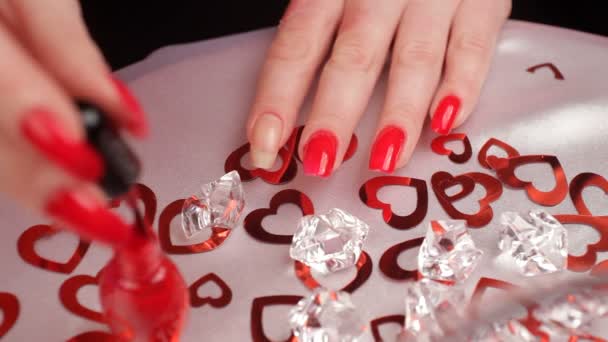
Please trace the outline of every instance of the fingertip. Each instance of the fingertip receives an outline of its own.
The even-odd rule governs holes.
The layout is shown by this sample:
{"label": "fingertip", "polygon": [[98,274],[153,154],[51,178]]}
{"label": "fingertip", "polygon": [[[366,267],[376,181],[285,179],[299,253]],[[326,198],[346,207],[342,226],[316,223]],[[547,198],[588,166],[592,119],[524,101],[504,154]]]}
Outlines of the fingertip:
{"label": "fingertip", "polygon": [[129,89],[124,82],[112,75],[110,75],[110,79],[119,97],[121,105],[127,115],[122,117],[121,124],[134,136],[138,138],[146,138],[149,134],[149,127],[145,113],[139,102]]}

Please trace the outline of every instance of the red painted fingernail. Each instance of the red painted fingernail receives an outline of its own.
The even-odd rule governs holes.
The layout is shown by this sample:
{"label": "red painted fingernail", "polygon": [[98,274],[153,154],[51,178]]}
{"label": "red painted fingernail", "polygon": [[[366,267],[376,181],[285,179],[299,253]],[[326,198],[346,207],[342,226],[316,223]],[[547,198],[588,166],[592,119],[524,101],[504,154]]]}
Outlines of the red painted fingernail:
{"label": "red painted fingernail", "polygon": [[132,236],[133,232],[132,228],[128,225],[117,215],[111,212],[102,201],[86,192],[67,191],[63,190],[54,194],[46,204],[45,211],[48,215],[52,216],[66,224],[78,234],[89,240],[95,240],[115,246],[121,245],[127,242]]}
{"label": "red painted fingernail", "polygon": [[446,135],[451,131],[454,121],[458,114],[461,104],[460,98],[454,95],[448,95],[441,100],[433,116],[431,126],[433,130],[439,134]]}
{"label": "red painted fingernail", "polygon": [[332,133],[324,129],[313,134],[308,141],[304,148],[304,157],[303,161],[305,174],[327,177],[332,173],[337,151],[337,137]]}
{"label": "red painted fingernail", "polygon": [[131,115],[127,119],[125,126],[130,132],[139,137],[145,137],[148,133],[148,126],[145,114],[142,108],[136,98],[132,94],[126,85],[119,79],[112,77],[111,78],[119,94],[124,105]]}
{"label": "red painted fingernail", "polygon": [[379,133],[373,145],[370,158],[369,165],[370,170],[376,170],[390,173],[394,171],[401,151],[405,143],[407,135],[406,135],[405,131],[398,127],[394,126],[387,126]]}
{"label": "red painted fingernail", "polygon": [[89,181],[96,181],[103,175],[104,169],[104,162],[100,155],[90,146],[84,141],[78,141],[70,137],[65,130],[56,120],[56,115],[47,110],[41,109],[35,109],[26,114],[21,122],[21,131],[24,137],[31,143],[49,159],[62,167],[79,178]]}

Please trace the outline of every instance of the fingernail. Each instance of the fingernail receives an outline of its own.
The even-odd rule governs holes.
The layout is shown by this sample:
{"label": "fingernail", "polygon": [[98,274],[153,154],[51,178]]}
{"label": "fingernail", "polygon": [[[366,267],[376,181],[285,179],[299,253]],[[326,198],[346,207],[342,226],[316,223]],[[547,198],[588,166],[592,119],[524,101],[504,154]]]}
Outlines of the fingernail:
{"label": "fingernail", "polygon": [[95,150],[84,141],[79,141],[72,138],[56,120],[56,115],[47,110],[41,109],[35,109],[26,114],[21,122],[21,131],[24,137],[49,159],[77,177],[87,181],[96,181],[104,174],[104,164],[102,158],[97,154]]}
{"label": "fingernail", "polygon": [[147,136],[149,130],[145,114],[142,108],[136,98],[132,94],[126,85],[120,80],[114,77],[110,77],[115,86],[123,104],[131,115],[127,119],[125,126],[130,132],[136,136],[141,137]]}
{"label": "fingernail", "polygon": [[370,158],[369,166],[370,170],[376,170],[390,173],[394,171],[401,151],[404,145],[406,138],[406,133],[402,129],[395,126],[387,126],[379,133],[373,145]]}
{"label": "fingernail", "polygon": [[263,114],[256,119],[252,132],[252,138],[250,152],[250,156],[254,167],[268,169],[273,167],[277,153],[280,147],[279,144],[282,136],[283,122],[277,115],[271,114]]}
{"label": "fingernail", "polygon": [[304,159],[303,161],[305,174],[318,176],[327,177],[332,173],[337,151],[337,137],[332,133],[324,129],[313,134],[309,139],[303,150],[304,154]]}
{"label": "fingernail", "polygon": [[48,201],[45,208],[46,213],[66,224],[78,234],[89,240],[95,240],[115,246],[121,245],[130,239],[132,235],[132,228],[128,225],[117,215],[111,212],[101,200],[89,193],[82,191],[61,190],[54,194]]}
{"label": "fingernail", "polygon": [[439,103],[435,112],[433,116],[431,126],[433,130],[439,134],[446,135],[451,131],[454,121],[458,114],[461,104],[460,98],[454,95],[448,95],[442,99]]}

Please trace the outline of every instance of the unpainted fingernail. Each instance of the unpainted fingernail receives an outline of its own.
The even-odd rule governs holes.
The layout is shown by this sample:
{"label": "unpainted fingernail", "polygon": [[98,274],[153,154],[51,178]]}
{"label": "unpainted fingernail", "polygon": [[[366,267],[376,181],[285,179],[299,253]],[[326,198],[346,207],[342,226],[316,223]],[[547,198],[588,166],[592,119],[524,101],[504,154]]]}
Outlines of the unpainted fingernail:
{"label": "unpainted fingernail", "polygon": [[276,114],[266,113],[259,116],[256,120],[252,130],[250,154],[251,160],[254,167],[266,169],[273,167],[280,145],[283,129],[283,122]]}

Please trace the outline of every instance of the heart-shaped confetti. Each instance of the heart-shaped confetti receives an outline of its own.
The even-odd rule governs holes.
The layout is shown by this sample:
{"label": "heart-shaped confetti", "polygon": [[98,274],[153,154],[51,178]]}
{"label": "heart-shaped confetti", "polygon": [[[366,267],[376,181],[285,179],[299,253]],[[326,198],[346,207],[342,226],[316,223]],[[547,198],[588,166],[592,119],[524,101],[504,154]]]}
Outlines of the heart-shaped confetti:
{"label": "heart-shaped confetti", "polygon": [[[214,273],[209,273],[200,278],[189,287],[190,297],[190,302],[192,307],[200,307],[208,304],[209,305],[215,308],[222,308],[228,306],[232,299],[232,291],[228,285],[217,275]],[[200,297],[198,293],[199,288],[209,282],[212,282],[218,286],[221,291],[221,295],[218,297],[209,297],[211,296]]]}
{"label": "heart-shaped confetti", "polygon": [[423,236],[418,238],[412,239],[395,245],[386,250],[382,255],[379,264],[381,272],[387,277],[394,280],[418,280],[421,276],[417,269],[413,270],[406,270],[401,267],[398,262],[398,258],[400,254],[410,249],[420,247],[424,240]]}
{"label": "heart-shaped confetti", "polygon": [[20,306],[19,301],[16,296],[10,293],[4,292],[0,292],[0,312],[2,312],[2,321],[0,321],[0,339],[4,336],[9,332],[16,322],[19,316],[20,310]]}
{"label": "heart-shaped confetti", "polygon": [[[251,170],[246,168],[242,165],[242,160],[245,155],[249,153],[251,144],[247,143],[230,154],[226,160],[224,168],[226,173],[236,170],[239,174],[241,181],[246,182],[259,178],[270,184],[278,185],[287,183],[294,179],[297,173],[297,164],[293,157],[294,151],[295,151],[294,147],[290,148],[283,147],[279,150],[278,155],[281,160],[281,165],[279,169],[275,171],[270,171],[262,169],[255,169]],[[290,144],[295,144],[294,139],[289,139],[293,142]]]}
{"label": "heart-shaped confetti", "polygon": [[129,194],[124,196],[113,199],[110,203],[110,208],[118,208],[123,202],[127,200],[126,196],[130,196],[133,195],[135,199],[140,200],[144,207],[144,218],[148,225],[153,225],[156,214],[157,208],[157,199],[154,191],[145,185],[140,183],[135,183],[132,187]]}
{"label": "heart-shaped confetti", "polygon": [[90,332],[85,332],[73,337],[65,342],[121,342],[125,340],[106,332],[100,331],[88,331]]}
{"label": "heart-shaped confetti", "polygon": [[[491,167],[496,173],[498,178],[504,183],[514,188],[521,188],[525,189],[530,199],[536,203],[547,206],[555,206],[562,202],[568,193],[568,185],[564,171],[559,161],[555,156],[537,155],[528,155],[509,158],[499,158],[495,156],[488,156],[486,160]],[[547,192],[538,190],[531,181],[523,181],[515,175],[515,169],[522,165],[532,163],[546,163],[550,165],[553,171],[556,184],[554,188]]]}
{"label": "heart-shaped confetti", "polygon": [[568,269],[575,272],[585,272],[591,269],[595,264],[597,260],[597,253],[608,251],[608,217],[597,217],[582,215],[555,215],[554,217],[561,223],[565,225],[572,224],[580,224],[588,226],[594,229],[600,235],[600,239],[596,242],[587,246],[585,254],[577,256],[568,255],[567,265]]}
{"label": "heart-shaped confetti", "polygon": [[[425,181],[418,179],[406,177],[390,176],[380,176],[369,180],[360,187],[359,194],[360,199],[369,207],[382,210],[383,220],[389,225],[394,228],[402,230],[411,228],[417,226],[425,218],[428,208],[428,193]],[[397,215],[392,211],[391,204],[383,202],[378,199],[378,191],[383,187],[394,185],[415,187],[417,195],[417,205],[413,212],[406,216],[401,216]]]}
{"label": "heart-shaped confetti", "polygon": [[17,242],[17,247],[19,255],[26,263],[45,270],[60,273],[69,274],[73,272],[83,258],[90,246],[90,243],[81,239],[71,256],[66,262],[53,261],[39,255],[35,248],[36,243],[41,240],[50,238],[61,231],[48,225],[37,225],[29,228],[21,234]]}
{"label": "heart-shaped confetti", "polygon": [[[272,244],[291,244],[293,235],[282,235],[270,233],[263,227],[262,222],[266,217],[277,214],[280,206],[287,204],[292,204],[297,206],[300,210],[303,216],[314,214],[314,207],[312,202],[307,195],[299,191],[291,189],[287,189],[279,192],[272,197],[269,208],[262,208],[254,210],[247,215],[244,220],[244,228],[250,236],[259,241]],[[296,226],[294,223],[294,230]]]}
{"label": "heart-shaped confetti", "polygon": [[[431,147],[434,152],[441,155],[447,155],[452,162],[460,164],[465,163],[471,158],[472,154],[472,147],[469,139],[466,134],[460,133],[454,133],[452,134],[444,135],[436,137],[431,143]],[[452,150],[445,147],[445,144],[451,141],[461,141],[464,146],[463,152],[459,154],[454,153]]]}
{"label": "heart-shaped confetti", "polygon": [[559,80],[563,80],[565,79],[562,73],[561,72],[553,63],[547,62],[548,63],[543,63],[529,67],[529,68],[525,70],[530,73],[534,73],[539,69],[543,68],[547,68],[551,70],[553,74],[555,79]]}
{"label": "heart-shaped confetti", "polygon": [[397,324],[403,327],[405,318],[404,314],[395,314],[397,315],[392,315],[380,317],[375,319],[370,322],[371,332],[375,342],[380,342],[385,341],[380,334],[379,326],[386,324]]}
{"label": "heart-shaped confetti", "polygon": [[[447,172],[441,171],[434,174],[431,179],[432,187],[437,198],[443,208],[451,218],[466,220],[468,226],[472,228],[479,228],[485,226],[492,220],[493,214],[491,203],[499,199],[502,194],[502,184],[498,180],[491,176],[483,173],[475,172],[466,173],[462,175],[453,176]],[[478,212],[474,214],[467,214],[458,210],[452,203],[469,195],[473,192],[475,183],[483,186],[486,193],[482,199],[478,200],[479,208]],[[462,189],[459,193],[449,196],[446,191],[451,187],[457,185],[461,185]]]}
{"label": "heart-shaped confetti", "polygon": [[[570,182],[570,189],[569,189],[571,198],[579,214],[584,215],[593,215],[587,206],[584,200],[583,196],[583,192],[585,188],[590,187],[597,187],[604,191],[607,196],[608,194],[608,180],[600,175],[586,172],[578,175]],[[604,216],[608,218],[608,215]]]}
{"label": "heart-shaped confetti", "polygon": [[[273,295],[275,296],[258,297],[253,300],[252,305],[250,322],[251,326],[251,337],[254,342],[277,342],[271,340],[265,335],[263,325],[263,312],[266,307],[276,305],[284,305],[295,306],[302,298],[301,296],[289,295]],[[284,342],[297,342],[297,338],[292,335]]]}
{"label": "heart-shaped confetti", "polygon": [[84,306],[79,302],[77,294],[84,286],[98,286],[99,274],[97,276],[79,275],[74,276],[65,280],[61,286],[59,292],[60,301],[67,310],[76,315],[83,318],[101,323],[105,323],[105,319],[102,313],[88,308]]}
{"label": "heart-shaped confetti", "polygon": [[[369,255],[364,250],[357,261],[356,266],[357,272],[355,278],[340,290],[351,293],[353,292],[366,282],[372,272],[373,264]],[[294,261],[295,274],[306,287],[312,290],[321,286],[314,278],[312,275],[310,267],[299,261]]]}
{"label": "heart-shaped confetti", "polygon": [[182,209],[185,199],[179,199],[169,204],[161,213],[159,217],[158,228],[158,236],[161,247],[167,254],[192,254],[208,252],[218,248],[229,236],[232,230],[218,227],[211,228],[212,234],[207,240],[191,245],[174,245],[171,240],[170,233],[171,223],[173,219],[181,214]]}
{"label": "heart-shaped confetti", "polygon": [[492,169],[490,165],[488,164],[487,159],[487,153],[491,147],[495,147],[499,148],[505,152],[509,158],[514,157],[520,156],[519,152],[514,148],[510,145],[498,139],[494,138],[491,138],[483,145],[478,154],[478,161],[481,166],[487,169]]}

